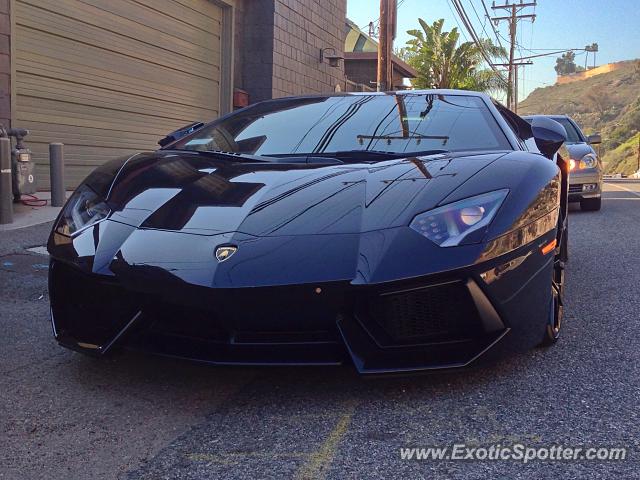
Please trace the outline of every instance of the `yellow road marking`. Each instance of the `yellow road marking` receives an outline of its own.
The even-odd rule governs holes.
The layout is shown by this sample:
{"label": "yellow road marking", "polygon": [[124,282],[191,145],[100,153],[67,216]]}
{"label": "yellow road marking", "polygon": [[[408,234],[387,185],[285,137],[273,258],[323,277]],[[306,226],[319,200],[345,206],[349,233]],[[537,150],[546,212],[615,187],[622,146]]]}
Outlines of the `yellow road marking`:
{"label": "yellow road marking", "polygon": [[347,406],[345,412],[341,415],[339,420],[329,435],[319,448],[311,454],[308,460],[297,473],[296,478],[300,480],[316,480],[325,478],[342,439],[347,432],[353,416],[356,406],[356,402],[350,402]]}

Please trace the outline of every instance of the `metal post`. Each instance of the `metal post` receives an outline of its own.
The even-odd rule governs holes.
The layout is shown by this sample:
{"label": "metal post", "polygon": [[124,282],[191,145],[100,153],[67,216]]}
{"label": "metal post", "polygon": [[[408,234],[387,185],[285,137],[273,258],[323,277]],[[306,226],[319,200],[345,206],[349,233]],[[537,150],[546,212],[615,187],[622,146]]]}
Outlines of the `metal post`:
{"label": "metal post", "polygon": [[13,222],[13,202],[12,181],[11,158],[11,139],[4,137],[0,139],[0,224],[8,224]]}
{"label": "metal post", "polygon": [[64,166],[63,143],[52,143],[49,145],[50,163],[50,174],[51,196],[51,205],[55,207],[62,207],[66,201],[66,197],[64,175]]}

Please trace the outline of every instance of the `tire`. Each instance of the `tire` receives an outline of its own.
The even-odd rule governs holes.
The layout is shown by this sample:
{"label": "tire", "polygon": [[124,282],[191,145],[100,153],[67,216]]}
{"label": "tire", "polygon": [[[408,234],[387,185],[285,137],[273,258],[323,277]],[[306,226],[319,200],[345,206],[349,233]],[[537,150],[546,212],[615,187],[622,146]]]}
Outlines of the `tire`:
{"label": "tire", "polygon": [[563,318],[563,302],[565,279],[564,270],[565,272],[565,263],[568,258],[568,228],[563,232],[562,239],[562,243],[555,256],[551,281],[551,300],[549,308],[548,320],[539,347],[549,347],[557,343],[561,330]]}
{"label": "tire", "polygon": [[539,347],[549,347],[557,343],[560,335],[563,317],[564,272],[564,264],[560,260],[556,260],[554,266],[551,287],[552,298],[550,304],[548,321],[541,341]]}
{"label": "tire", "polygon": [[602,200],[600,196],[599,198],[594,198],[582,199],[580,202],[581,210],[586,211],[600,211],[601,207]]}

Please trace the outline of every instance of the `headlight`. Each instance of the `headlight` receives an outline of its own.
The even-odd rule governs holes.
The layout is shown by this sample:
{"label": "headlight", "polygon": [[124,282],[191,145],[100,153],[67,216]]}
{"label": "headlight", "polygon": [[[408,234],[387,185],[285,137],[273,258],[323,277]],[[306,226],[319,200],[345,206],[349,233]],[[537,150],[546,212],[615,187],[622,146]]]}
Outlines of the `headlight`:
{"label": "headlight", "polygon": [[56,228],[56,232],[66,236],[73,236],[90,226],[106,218],[110,212],[108,205],[90,188],[85,185],[81,185],[74,193],[68,201],[63,210]]}
{"label": "headlight", "polygon": [[410,227],[441,247],[447,247],[481,242],[487,228],[507,195],[509,191],[505,189],[487,193],[452,203],[418,215],[412,220]]}
{"label": "headlight", "polygon": [[595,168],[597,165],[597,159],[595,155],[591,153],[587,153],[581,160],[580,164],[581,168]]}
{"label": "headlight", "polygon": [[570,170],[579,170],[589,168],[595,168],[597,165],[597,157],[593,153],[589,153],[583,156],[581,160],[577,160],[571,159],[570,162]]}

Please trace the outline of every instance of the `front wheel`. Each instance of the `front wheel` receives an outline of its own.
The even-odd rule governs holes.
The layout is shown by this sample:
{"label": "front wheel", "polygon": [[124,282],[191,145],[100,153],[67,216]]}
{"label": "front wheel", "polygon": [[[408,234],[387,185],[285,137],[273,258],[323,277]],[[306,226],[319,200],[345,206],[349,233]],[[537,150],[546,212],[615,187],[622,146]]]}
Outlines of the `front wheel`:
{"label": "front wheel", "polygon": [[546,327],[540,346],[543,347],[548,347],[556,343],[560,335],[563,317],[564,272],[565,264],[557,257],[554,264],[551,286],[552,299],[550,304],[548,321]]}

